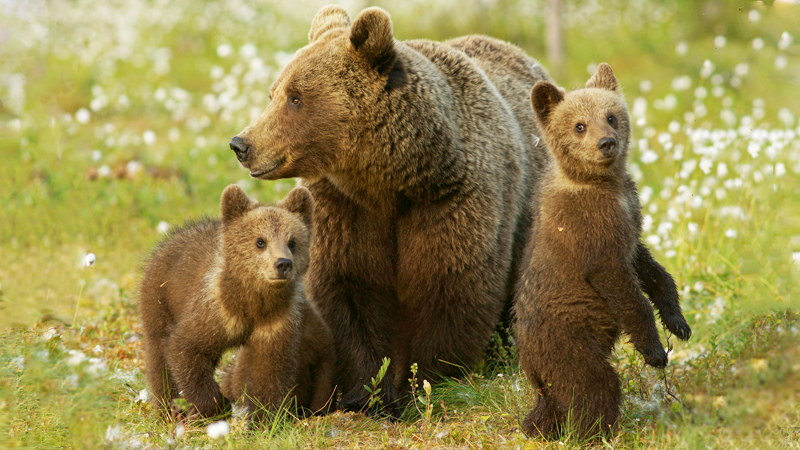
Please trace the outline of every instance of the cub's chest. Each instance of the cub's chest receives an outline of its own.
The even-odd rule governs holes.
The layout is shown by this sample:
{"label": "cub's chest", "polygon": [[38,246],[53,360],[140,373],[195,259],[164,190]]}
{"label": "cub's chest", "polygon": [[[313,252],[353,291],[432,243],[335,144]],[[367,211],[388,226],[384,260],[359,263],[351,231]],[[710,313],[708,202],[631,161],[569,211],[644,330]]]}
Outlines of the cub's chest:
{"label": "cub's chest", "polygon": [[617,242],[632,231],[631,223],[633,219],[630,203],[625,196],[596,189],[587,188],[555,192],[542,198],[539,209],[540,233],[558,241],[580,241],[582,246],[601,246]]}

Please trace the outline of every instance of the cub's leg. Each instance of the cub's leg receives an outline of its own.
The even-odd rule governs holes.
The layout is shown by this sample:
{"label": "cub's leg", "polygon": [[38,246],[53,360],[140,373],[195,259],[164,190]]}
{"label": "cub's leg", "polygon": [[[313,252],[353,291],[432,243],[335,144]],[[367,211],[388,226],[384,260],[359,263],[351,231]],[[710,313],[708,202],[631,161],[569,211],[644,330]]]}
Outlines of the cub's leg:
{"label": "cub's leg", "polygon": [[[169,369],[177,382],[185,400],[193,406],[193,412],[189,413],[190,417],[197,415],[204,417],[211,417],[228,412],[230,408],[229,402],[224,398],[217,383],[214,379],[215,369],[221,356],[223,346],[218,342],[225,338],[217,335],[225,332],[214,327],[205,327],[206,333],[197,333],[197,329],[193,327],[182,327],[178,325],[170,338],[167,350],[167,361]],[[202,324],[191,324],[196,327]]]}
{"label": "cub's leg", "polygon": [[636,256],[634,260],[634,266],[643,291],[648,295],[650,300],[658,311],[662,322],[668,330],[682,340],[688,340],[692,332],[682,313],[679,303],[679,295],[673,278],[660,264],[653,259],[647,247],[640,242],[637,247]]}
{"label": "cub's leg", "polygon": [[168,368],[166,358],[164,353],[165,349],[166,338],[161,336],[148,336],[145,342],[145,360],[148,380],[154,403],[162,415],[168,420],[172,418],[174,414],[172,403],[173,398],[177,397],[178,393],[177,386]]}
{"label": "cub's leg", "polygon": [[599,296],[607,301],[612,312],[619,322],[623,330],[630,335],[631,341],[635,347],[644,357],[646,364],[660,368],[665,367],[668,361],[667,355],[661,343],[656,325],[652,307],[641,291],[632,267],[611,262],[606,262],[598,265],[587,273],[586,279]]}

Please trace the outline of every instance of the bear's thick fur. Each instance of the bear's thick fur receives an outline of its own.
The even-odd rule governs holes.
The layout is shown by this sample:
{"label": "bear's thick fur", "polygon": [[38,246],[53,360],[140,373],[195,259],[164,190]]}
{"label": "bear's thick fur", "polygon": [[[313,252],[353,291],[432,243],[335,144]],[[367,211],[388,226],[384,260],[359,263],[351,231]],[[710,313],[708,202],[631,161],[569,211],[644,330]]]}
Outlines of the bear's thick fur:
{"label": "bear's thick fur", "polygon": [[[270,329],[255,330],[248,341],[236,353],[234,362],[226,370],[221,383],[221,389],[225,397],[241,403],[256,422],[264,419],[264,412],[274,410],[282,404],[291,410],[296,408],[299,415],[304,417],[308,413],[323,413],[335,408],[333,377],[336,361],[332,334],[329,328],[322,320],[319,313],[311,302],[300,296],[294,319],[302,332],[292,337],[300,341],[290,346],[276,341]],[[294,379],[295,383],[290,397],[286,397],[287,391],[275,387],[283,385],[286,379]],[[297,360],[296,369],[277,362],[287,360]],[[300,348],[297,357],[285,353],[292,348]],[[286,373],[292,373],[291,378]]]}
{"label": "bear's thick fur", "polygon": [[668,357],[660,342],[652,308],[642,290],[658,308],[663,324],[681,339],[688,339],[691,331],[681,312],[675,283],[663,267],[653,260],[647,248],[640,242],[641,216],[636,187],[626,170],[626,159],[630,136],[630,123],[627,108],[613,73],[607,64],[602,63],[584,88],[566,94],[550,82],[538,82],[532,90],[531,101],[538,125],[553,157],[534,191],[532,204],[533,220],[514,308],[521,367],[539,394],[537,405],[523,422],[523,431],[530,436],[553,437],[569,429],[584,438],[600,433],[610,433],[619,413],[621,394],[618,376],[609,360],[621,331],[628,333],[635,347],[653,367],[665,367]]}
{"label": "bear's thick fur", "polygon": [[[270,351],[261,358],[269,360],[270,371],[257,381],[257,393],[270,390],[270,397],[261,398],[267,407],[278,406],[296,384],[300,360],[312,352],[302,347],[303,277],[308,266],[314,201],[308,189],[298,187],[276,206],[271,207],[252,202],[238,186],[230,185],[221,195],[221,220],[204,219],[192,222],[173,232],[154,250],[145,270],[140,293],[140,308],[145,336],[147,377],[154,400],[161,411],[168,415],[173,413],[172,399],[180,392],[191,406],[187,416],[212,416],[228,411],[232,397],[225,398],[214,378],[215,369],[224,350],[245,344],[250,339]],[[333,389],[330,382],[335,354],[328,336],[327,368],[321,364],[320,380],[328,379],[327,386],[321,386],[328,396]],[[320,343],[325,343],[326,335],[320,334]]]}
{"label": "bear's thick fur", "polygon": [[390,356],[392,369],[381,385],[384,404],[389,406],[407,386],[410,364],[417,362],[423,378],[458,375],[480,358],[505,308],[509,305],[530,219],[529,202],[531,187],[547,155],[538,136],[528,98],[533,84],[548,77],[540,65],[515,46],[483,36],[470,36],[443,43],[420,40],[401,42],[394,40],[390,15],[380,8],[367,8],[353,22],[340,6],[326,6],[313,18],[309,45],[299,50],[271,87],[271,102],[263,114],[230,142],[236,156],[253,177],[264,179],[301,177],[317,201],[315,232],[307,288],[333,332],[339,357],[336,381],[343,394],[344,409],[361,409],[369,396],[363,386],[377,373],[383,357]]}

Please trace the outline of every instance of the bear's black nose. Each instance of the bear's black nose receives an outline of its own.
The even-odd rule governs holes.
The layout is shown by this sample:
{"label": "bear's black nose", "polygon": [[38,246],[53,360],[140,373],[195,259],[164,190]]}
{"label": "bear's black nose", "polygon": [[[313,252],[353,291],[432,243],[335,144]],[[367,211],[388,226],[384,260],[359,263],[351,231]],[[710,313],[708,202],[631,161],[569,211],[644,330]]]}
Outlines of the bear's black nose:
{"label": "bear's black nose", "polygon": [[245,162],[249,156],[250,150],[250,146],[246,144],[244,140],[237,136],[231,140],[230,145],[231,150],[235,152],[237,159],[241,162]]}
{"label": "bear's black nose", "polygon": [[280,258],[275,262],[274,266],[277,272],[277,273],[280,278],[285,278],[291,270],[293,265],[291,260],[284,258]]}
{"label": "bear's black nose", "polygon": [[602,152],[604,156],[609,157],[614,155],[614,151],[617,143],[616,139],[612,137],[607,137],[599,140],[597,145],[598,149]]}

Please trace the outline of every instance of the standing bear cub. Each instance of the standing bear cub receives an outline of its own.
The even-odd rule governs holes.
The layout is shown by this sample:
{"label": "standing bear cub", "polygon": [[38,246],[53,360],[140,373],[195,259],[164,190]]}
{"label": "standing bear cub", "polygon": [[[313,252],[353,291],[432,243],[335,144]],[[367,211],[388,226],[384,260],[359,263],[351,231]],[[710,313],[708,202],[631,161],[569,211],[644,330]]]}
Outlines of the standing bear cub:
{"label": "standing bear cub", "polygon": [[[242,379],[251,384],[254,398],[267,407],[277,407],[298,382],[298,373],[308,368],[298,366],[303,361],[317,363],[316,389],[323,391],[317,397],[330,395],[334,360],[330,332],[303,299],[303,277],[308,264],[314,201],[308,189],[296,188],[277,206],[271,207],[252,202],[239,187],[232,185],[224,190],[221,201],[221,220],[203,219],[188,224],[170,234],[153,252],[145,271],[141,289],[140,306],[145,334],[147,374],[154,400],[168,416],[173,411],[172,399],[180,393],[191,406],[188,417],[209,417],[228,411],[233,395],[226,398],[214,378],[215,370],[224,351],[244,344],[245,361],[261,359],[253,365],[259,372],[238,369],[248,375]],[[303,347],[302,330],[305,321],[321,334],[312,347]],[[258,356],[246,356],[255,350],[265,352]],[[298,386],[296,392],[308,390],[310,386]],[[312,377],[306,376],[304,382],[312,381]]]}
{"label": "standing bear cub", "polygon": [[585,439],[599,433],[610,434],[619,412],[621,393],[619,379],[609,360],[621,331],[628,333],[634,346],[652,367],[665,367],[667,355],[660,341],[652,308],[644,296],[643,290],[658,310],[664,325],[681,339],[689,339],[691,331],[682,314],[674,281],[664,268],[654,261],[646,247],[640,242],[641,216],[635,183],[626,172],[626,159],[630,136],[629,114],[616,80],[608,64],[601,64],[585,87],[567,94],[550,82],[538,82],[532,90],[531,99],[536,120],[553,158],[534,192],[532,204],[533,219],[515,302],[516,330],[522,369],[539,394],[539,401],[523,422],[523,431],[530,436],[553,437],[569,429]]}

